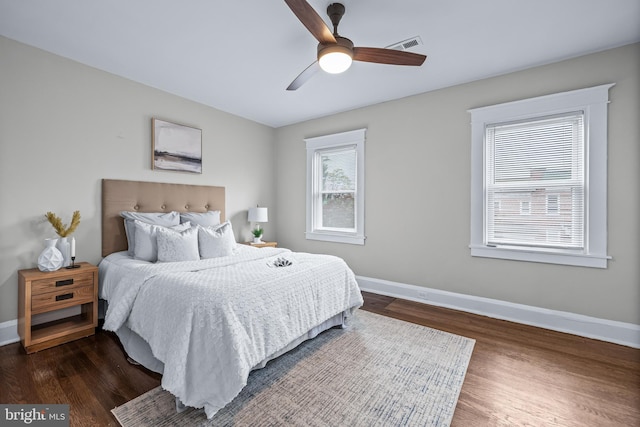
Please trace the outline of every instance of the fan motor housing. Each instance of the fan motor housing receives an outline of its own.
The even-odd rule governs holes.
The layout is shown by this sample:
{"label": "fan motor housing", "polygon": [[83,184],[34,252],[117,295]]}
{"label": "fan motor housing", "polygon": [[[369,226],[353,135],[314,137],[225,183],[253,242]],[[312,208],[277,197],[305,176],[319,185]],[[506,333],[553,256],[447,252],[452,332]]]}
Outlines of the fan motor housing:
{"label": "fan motor housing", "polygon": [[333,51],[341,51],[350,56],[351,58],[353,55],[353,50],[354,44],[350,39],[339,36],[335,36],[336,43],[331,43],[325,44],[319,43],[317,49],[317,54],[318,60],[321,56],[325,49],[329,49]]}

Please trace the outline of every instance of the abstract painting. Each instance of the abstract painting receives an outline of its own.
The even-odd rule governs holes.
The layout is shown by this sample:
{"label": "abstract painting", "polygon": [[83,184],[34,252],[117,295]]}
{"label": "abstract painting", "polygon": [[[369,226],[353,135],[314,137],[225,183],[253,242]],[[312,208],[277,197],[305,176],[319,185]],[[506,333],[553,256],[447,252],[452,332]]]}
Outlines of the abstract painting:
{"label": "abstract painting", "polygon": [[194,173],[202,173],[202,131],[199,129],[153,118],[152,121],[152,169],[187,172]]}

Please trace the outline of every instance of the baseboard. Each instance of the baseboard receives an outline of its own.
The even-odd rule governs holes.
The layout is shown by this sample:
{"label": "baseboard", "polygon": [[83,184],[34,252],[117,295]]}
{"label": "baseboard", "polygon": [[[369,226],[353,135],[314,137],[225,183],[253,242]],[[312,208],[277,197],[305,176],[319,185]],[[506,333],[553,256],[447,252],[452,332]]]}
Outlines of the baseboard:
{"label": "baseboard", "polygon": [[[462,311],[534,326],[614,343],[640,349],[640,325],[614,321],[577,314],[512,303],[498,300],[461,294],[429,288],[372,278],[362,276],[358,276],[357,280],[362,291],[405,299],[422,303],[449,308]],[[0,347],[20,340],[17,330],[17,319],[0,323]]]}
{"label": "baseboard", "polygon": [[20,341],[17,329],[17,320],[13,320],[0,323],[0,346],[2,346]]}
{"label": "baseboard", "polygon": [[640,348],[640,325],[608,320],[567,312],[553,310],[492,299],[461,294],[429,288],[366,277],[358,276],[357,280],[362,291],[405,299],[427,304],[444,307],[485,316],[529,325],[619,344],[635,348]]}

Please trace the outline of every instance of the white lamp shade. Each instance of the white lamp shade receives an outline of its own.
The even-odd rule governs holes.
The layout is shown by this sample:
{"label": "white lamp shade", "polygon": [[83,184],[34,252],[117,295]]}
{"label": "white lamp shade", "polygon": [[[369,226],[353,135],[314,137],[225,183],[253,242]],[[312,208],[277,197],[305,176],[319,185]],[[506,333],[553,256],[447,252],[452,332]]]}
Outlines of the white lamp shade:
{"label": "white lamp shade", "polygon": [[257,207],[253,208],[248,209],[248,221],[251,222],[268,222],[268,208],[264,207]]}

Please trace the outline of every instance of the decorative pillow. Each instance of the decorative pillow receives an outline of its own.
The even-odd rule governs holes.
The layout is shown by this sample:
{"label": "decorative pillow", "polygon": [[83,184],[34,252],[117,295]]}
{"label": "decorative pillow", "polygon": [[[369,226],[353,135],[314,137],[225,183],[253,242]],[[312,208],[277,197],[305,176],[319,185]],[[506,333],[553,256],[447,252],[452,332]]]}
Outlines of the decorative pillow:
{"label": "decorative pillow", "polygon": [[203,259],[227,256],[232,254],[236,246],[236,242],[234,236],[231,223],[227,221],[224,223],[215,227],[198,227],[198,241],[200,256]]}
{"label": "decorative pillow", "polygon": [[180,232],[189,229],[192,225],[189,223],[180,224],[170,227],[165,227],[149,224],[134,219],[135,238],[134,243],[134,253],[133,257],[136,259],[152,262],[156,262],[158,257],[157,242],[157,232],[161,229],[169,229],[175,232]]}
{"label": "decorative pillow", "polygon": [[137,220],[145,223],[167,227],[174,226],[180,224],[180,214],[174,211],[166,213],[141,213],[135,212],[123,211],[119,214],[124,218],[124,223],[127,239],[129,256],[134,256],[135,246],[135,230],[134,221]]}
{"label": "decorative pillow", "polygon": [[167,262],[188,261],[199,260],[198,243],[198,230],[195,226],[183,231],[178,232],[165,228],[160,228],[157,233],[158,255],[158,262]]}
{"label": "decorative pillow", "polygon": [[180,213],[180,222],[184,223],[188,221],[195,224],[205,227],[216,226],[220,224],[220,219],[221,211],[217,210],[215,211],[209,211],[204,213],[194,212],[186,212]]}

